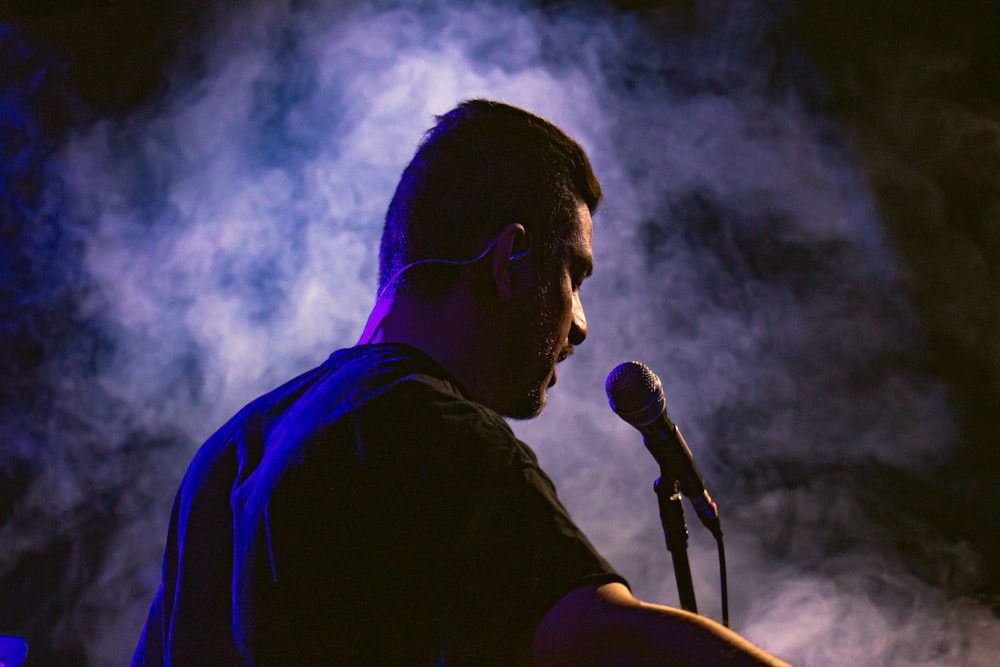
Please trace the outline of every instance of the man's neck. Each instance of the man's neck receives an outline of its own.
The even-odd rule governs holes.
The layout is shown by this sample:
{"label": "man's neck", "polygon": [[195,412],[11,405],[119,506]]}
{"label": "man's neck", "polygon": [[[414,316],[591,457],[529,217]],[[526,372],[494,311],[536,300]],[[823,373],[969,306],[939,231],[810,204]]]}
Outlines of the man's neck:
{"label": "man's neck", "polygon": [[439,364],[455,378],[471,399],[489,406],[493,403],[497,373],[490,350],[494,348],[493,334],[469,290],[459,287],[434,302],[410,296],[384,297],[375,304],[358,344],[375,343],[402,343],[418,349]]}

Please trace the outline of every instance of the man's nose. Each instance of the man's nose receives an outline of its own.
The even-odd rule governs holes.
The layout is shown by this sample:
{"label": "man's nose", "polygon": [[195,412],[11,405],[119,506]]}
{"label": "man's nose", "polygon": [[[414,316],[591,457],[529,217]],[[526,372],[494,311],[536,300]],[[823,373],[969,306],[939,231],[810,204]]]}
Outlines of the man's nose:
{"label": "man's nose", "polygon": [[585,313],[579,295],[574,293],[571,326],[569,334],[569,341],[571,345],[580,345],[587,338],[587,323]]}

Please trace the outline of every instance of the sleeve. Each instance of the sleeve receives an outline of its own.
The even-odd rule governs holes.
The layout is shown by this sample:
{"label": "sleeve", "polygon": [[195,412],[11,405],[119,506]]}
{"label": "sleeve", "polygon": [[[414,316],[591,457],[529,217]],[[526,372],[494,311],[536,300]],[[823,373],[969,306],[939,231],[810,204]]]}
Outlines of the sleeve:
{"label": "sleeve", "polygon": [[[526,660],[537,624],[560,598],[579,587],[616,581],[628,584],[593,547],[559,500],[553,483],[539,467],[532,451],[518,440],[502,417],[482,406],[417,383],[406,383],[391,400],[394,418],[379,421],[393,424],[397,454],[434,483],[434,488],[424,488],[431,506],[423,506],[424,515],[412,518],[433,534],[440,547],[440,565],[429,575],[445,582],[440,587],[453,597],[444,603],[454,611],[444,622],[454,662],[472,664],[482,655],[498,656],[509,650],[511,664]],[[425,406],[415,416],[400,415],[399,405]]]}

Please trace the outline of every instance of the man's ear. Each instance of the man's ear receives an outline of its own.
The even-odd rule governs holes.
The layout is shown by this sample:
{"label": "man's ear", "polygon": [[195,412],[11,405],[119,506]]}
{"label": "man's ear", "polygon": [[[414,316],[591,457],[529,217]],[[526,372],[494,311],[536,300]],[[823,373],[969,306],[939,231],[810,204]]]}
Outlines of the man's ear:
{"label": "man's ear", "polygon": [[510,301],[514,296],[515,292],[514,288],[515,282],[517,261],[523,257],[528,250],[528,239],[526,231],[520,223],[511,223],[503,228],[497,236],[491,260],[492,277],[499,297],[502,301]]}

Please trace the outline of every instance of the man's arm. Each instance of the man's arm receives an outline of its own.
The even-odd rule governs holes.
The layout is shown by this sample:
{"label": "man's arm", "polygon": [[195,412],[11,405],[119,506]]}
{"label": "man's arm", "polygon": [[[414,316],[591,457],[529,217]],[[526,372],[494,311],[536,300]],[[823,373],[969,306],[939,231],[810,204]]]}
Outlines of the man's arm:
{"label": "man's arm", "polygon": [[598,586],[587,586],[566,594],[544,617],[534,635],[533,651],[537,664],[545,666],[570,665],[641,665],[790,667],[718,623],[689,612],[639,601],[620,582]]}

